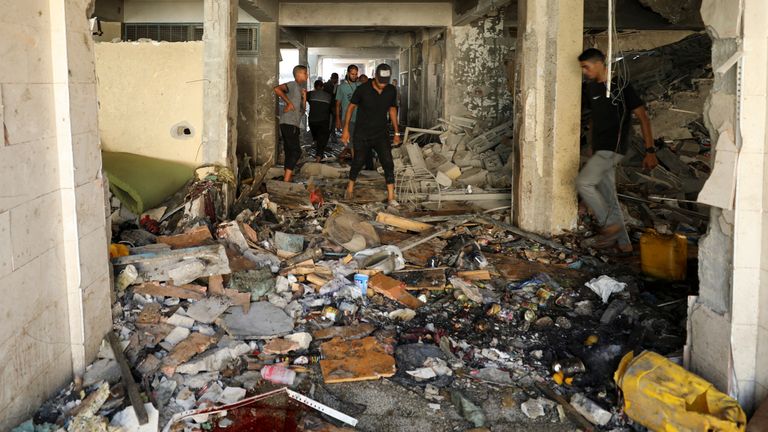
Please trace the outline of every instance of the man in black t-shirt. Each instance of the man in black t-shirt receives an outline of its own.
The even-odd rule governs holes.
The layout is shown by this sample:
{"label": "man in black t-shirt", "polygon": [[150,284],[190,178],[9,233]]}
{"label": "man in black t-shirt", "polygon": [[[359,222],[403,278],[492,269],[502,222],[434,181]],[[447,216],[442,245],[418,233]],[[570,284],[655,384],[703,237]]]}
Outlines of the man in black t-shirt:
{"label": "man in black t-shirt", "polygon": [[321,80],[317,80],[314,84],[314,91],[308,92],[307,99],[310,107],[309,116],[309,127],[316,145],[316,162],[320,162],[324,157],[325,149],[329,138],[330,132],[329,122],[330,120],[332,101],[332,96],[324,90],[323,84]]}
{"label": "man in black t-shirt", "polygon": [[608,76],[604,53],[591,47],[578,57],[583,74],[588,81],[585,86],[583,100],[585,107],[591,111],[590,127],[592,150],[592,155],[577,178],[577,188],[582,200],[589,206],[601,228],[598,235],[586,240],[584,246],[606,249],[616,245],[623,252],[632,252],[632,246],[624,222],[622,210],[618,200],[615,181],[615,167],[626,153],[632,113],[640,121],[646,154],[643,163],[643,168],[652,169],[658,164],[656,156],[650,121],[643,102],[629,83],[620,79],[612,83],[610,95],[607,94],[606,84]]}
{"label": "man in black t-shirt", "polygon": [[346,194],[347,199],[352,199],[356,179],[372,149],[376,151],[381,165],[384,171],[387,191],[387,202],[392,206],[398,206],[394,191],[395,176],[387,123],[387,114],[389,114],[395,132],[394,145],[400,145],[400,136],[397,121],[397,97],[395,87],[389,84],[392,74],[391,67],[386,64],[380,64],[376,69],[375,77],[356,89],[351,99],[345,118],[345,122],[341,140],[346,145],[350,140],[350,119],[354,110],[358,110],[353,144],[353,157]]}

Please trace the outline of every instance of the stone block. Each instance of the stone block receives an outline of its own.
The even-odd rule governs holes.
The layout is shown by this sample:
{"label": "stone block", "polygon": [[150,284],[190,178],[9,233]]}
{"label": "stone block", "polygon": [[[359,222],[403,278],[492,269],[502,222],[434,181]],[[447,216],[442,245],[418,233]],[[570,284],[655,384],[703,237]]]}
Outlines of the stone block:
{"label": "stone block", "polygon": [[14,268],[22,266],[56,245],[63,241],[62,232],[62,220],[60,196],[57,192],[52,192],[18,206],[10,211],[11,225],[11,246],[13,253]]}
{"label": "stone block", "polygon": [[56,190],[59,186],[58,180],[59,176],[58,156],[54,137],[24,144],[0,147],[0,171],[6,179],[19,179],[23,181],[5,181],[3,193],[0,197],[0,212],[13,208],[29,200]]}
{"label": "stone block", "polygon": [[101,151],[98,139],[98,134],[95,132],[88,132],[81,134],[73,135],[73,160],[75,172],[75,183],[77,187],[91,181],[100,178],[101,166]]}
{"label": "stone block", "polygon": [[439,185],[443,187],[448,188],[452,185],[453,180],[441,171],[438,171],[436,176],[436,180]]}
{"label": "stone block", "polygon": [[446,162],[438,167],[436,170],[443,174],[451,180],[455,180],[461,176],[462,172],[460,168],[456,165],[450,162]]}
{"label": "stone block", "polygon": [[690,312],[690,326],[691,330],[688,341],[691,357],[691,371],[710,381],[721,391],[727,391],[728,381],[728,368],[730,353],[730,323],[725,315],[718,314],[704,304],[695,303]]}
{"label": "stone block", "polygon": [[483,166],[486,170],[491,171],[497,171],[503,169],[503,163],[500,156],[496,153],[493,152],[483,157],[482,162],[483,162]]}
{"label": "stone block", "polygon": [[487,183],[487,176],[488,172],[483,169],[474,167],[464,171],[461,176],[457,179],[457,183],[464,185],[471,185],[477,187],[484,187]]}
{"label": "stone block", "polygon": [[0,213],[0,245],[6,245],[0,248],[0,278],[10,273],[13,269],[12,252],[11,248],[6,246],[11,244],[10,217],[10,212]]}
{"label": "stone block", "polygon": [[56,133],[55,120],[55,112],[53,100],[53,86],[49,84],[21,84],[5,83],[3,87],[4,120],[10,145],[26,143],[44,138],[54,137]]}
{"label": "stone block", "polygon": [[[78,83],[69,85],[70,106],[77,108],[70,110],[71,120],[71,128],[72,134],[79,134],[87,132],[94,132],[98,131],[98,111],[96,87],[95,83]],[[170,125],[167,134],[170,135]]]}
{"label": "stone block", "polygon": [[101,179],[97,179],[76,188],[76,205],[78,228],[80,235],[84,235],[96,230],[104,230],[106,217],[105,209],[103,185]]}
{"label": "stone block", "polygon": [[434,173],[438,171],[439,167],[451,162],[447,158],[439,153],[434,153],[425,160],[427,168],[429,171]]}
{"label": "stone block", "polygon": [[104,227],[97,229],[79,238],[80,272],[81,270],[81,286],[85,287],[92,284],[109,272],[107,245],[108,241]]}

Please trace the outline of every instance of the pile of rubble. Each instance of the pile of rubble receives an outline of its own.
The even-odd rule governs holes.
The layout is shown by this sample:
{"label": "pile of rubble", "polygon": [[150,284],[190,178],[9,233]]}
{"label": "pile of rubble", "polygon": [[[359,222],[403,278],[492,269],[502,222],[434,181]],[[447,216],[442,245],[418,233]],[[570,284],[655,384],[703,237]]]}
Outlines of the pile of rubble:
{"label": "pile of rubble", "polygon": [[[536,422],[571,422],[583,428],[623,426],[629,421],[622,413],[612,377],[620,358],[629,351],[648,349],[678,360],[685,338],[686,285],[671,291],[669,285],[636,278],[637,263],[579,250],[575,234],[550,241],[524,232],[506,223],[500,212],[467,211],[445,215],[412,207],[395,214],[381,202],[343,204],[332,202],[320,182],[311,178],[292,184],[269,180],[262,189],[252,180],[241,182],[233,220],[223,219],[222,199],[231,182],[227,171],[207,169],[170,205],[133,217],[117,208],[112,249],[115,274],[114,332],[84,376],[44,405],[32,420],[17,430],[107,430],[107,423],[118,430],[206,430],[253,424],[297,424],[308,430],[359,425],[362,429],[375,429],[362,404],[331,392],[332,384],[385,379],[426,399],[431,409],[458,412],[467,426],[494,426],[475,395],[478,389],[518,389],[508,405]],[[285,408],[290,401],[303,403],[298,409]]]}

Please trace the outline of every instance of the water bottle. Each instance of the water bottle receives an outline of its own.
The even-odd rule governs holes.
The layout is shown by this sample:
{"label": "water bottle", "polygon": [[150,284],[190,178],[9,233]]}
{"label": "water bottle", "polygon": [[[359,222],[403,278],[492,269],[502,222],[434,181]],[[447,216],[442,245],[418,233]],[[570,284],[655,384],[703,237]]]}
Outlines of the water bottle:
{"label": "water bottle", "polygon": [[262,378],[276,384],[293,385],[296,375],[294,371],[281,365],[264,365],[261,370],[261,374]]}

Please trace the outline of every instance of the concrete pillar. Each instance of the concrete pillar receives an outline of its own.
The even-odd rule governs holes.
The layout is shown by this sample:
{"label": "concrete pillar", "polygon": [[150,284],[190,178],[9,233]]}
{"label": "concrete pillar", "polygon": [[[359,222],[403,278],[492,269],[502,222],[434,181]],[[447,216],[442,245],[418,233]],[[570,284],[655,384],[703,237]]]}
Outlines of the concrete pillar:
{"label": "concrete pillar", "polygon": [[[513,39],[505,32],[503,11],[491,11],[489,15],[465,25],[448,27],[446,33],[445,77],[444,112],[447,119],[452,115],[457,116],[474,117],[484,122],[488,128],[510,120],[512,113],[512,96],[508,87],[507,77],[502,68],[513,47]],[[458,82],[463,85],[453,85]]]}
{"label": "concrete pillar", "polygon": [[254,80],[256,88],[256,119],[253,156],[256,163],[261,164],[268,163],[273,166],[276,161],[276,151],[278,139],[276,114],[277,110],[277,103],[273,88],[278,85],[280,53],[279,48],[279,31],[277,22],[261,22],[260,27],[260,42],[258,64],[256,74],[249,79]]}
{"label": "concrete pillar", "polygon": [[299,64],[306,66],[310,65],[309,64],[308,48],[305,46],[300,46],[296,48],[298,48],[299,58]]}
{"label": "concrete pillar", "polygon": [[516,91],[517,128],[515,140],[518,151],[518,177],[513,205],[515,221],[523,229],[545,235],[552,235],[575,226],[577,219],[577,197],[575,183],[579,161],[579,146],[581,75],[577,58],[583,47],[583,0],[520,0],[517,54],[518,76]]}
{"label": "concrete pillar", "polygon": [[217,164],[232,167],[236,166],[237,122],[236,41],[235,36],[239,9],[237,0],[204,0],[204,99],[203,104],[204,112],[202,149],[204,163]]}

